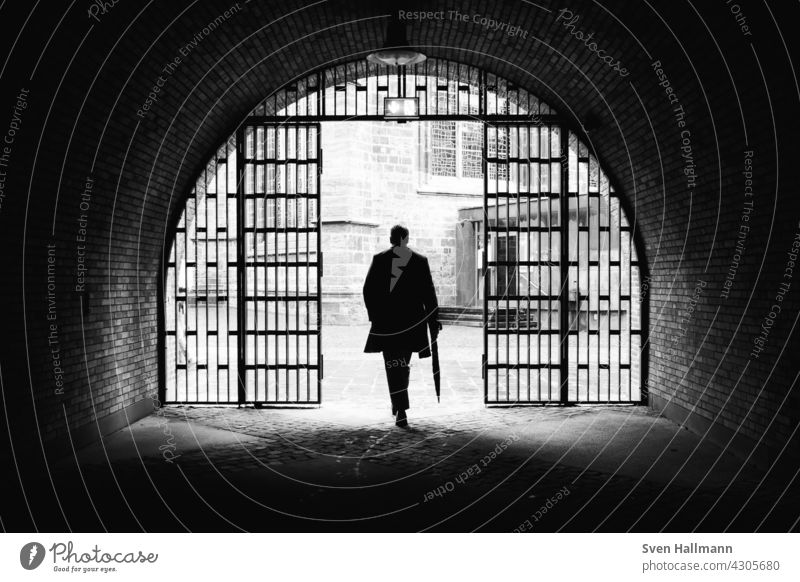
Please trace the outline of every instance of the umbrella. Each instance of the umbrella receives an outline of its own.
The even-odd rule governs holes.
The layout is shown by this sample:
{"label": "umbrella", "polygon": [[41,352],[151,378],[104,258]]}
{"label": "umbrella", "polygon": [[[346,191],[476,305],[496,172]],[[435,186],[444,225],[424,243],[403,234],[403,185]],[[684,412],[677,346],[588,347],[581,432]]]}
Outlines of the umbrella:
{"label": "umbrella", "polygon": [[[432,339],[431,344],[432,365],[435,390],[437,397],[437,402],[440,402],[440,366],[438,348],[438,330],[435,334],[432,327],[431,332]],[[441,329],[441,324],[438,322],[438,328]]]}

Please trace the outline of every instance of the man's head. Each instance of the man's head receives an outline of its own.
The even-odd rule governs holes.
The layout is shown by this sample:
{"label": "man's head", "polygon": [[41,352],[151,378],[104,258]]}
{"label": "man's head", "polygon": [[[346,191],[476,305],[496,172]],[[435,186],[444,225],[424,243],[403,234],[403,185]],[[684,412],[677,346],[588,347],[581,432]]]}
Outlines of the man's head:
{"label": "man's head", "polygon": [[394,246],[402,246],[408,243],[409,230],[401,225],[396,225],[391,228],[390,235],[390,243]]}

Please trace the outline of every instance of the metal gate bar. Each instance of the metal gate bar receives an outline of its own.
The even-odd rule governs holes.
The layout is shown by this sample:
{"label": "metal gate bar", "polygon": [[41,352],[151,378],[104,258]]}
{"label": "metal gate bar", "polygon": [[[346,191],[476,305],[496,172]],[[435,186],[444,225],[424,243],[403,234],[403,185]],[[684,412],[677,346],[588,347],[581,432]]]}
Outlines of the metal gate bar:
{"label": "metal gate bar", "polygon": [[558,344],[559,335],[561,263],[558,212],[561,175],[560,128],[555,126],[487,124],[484,135],[486,154],[484,214],[487,226],[484,230],[484,263],[486,267],[484,313],[485,346],[484,365],[487,403],[512,403],[559,401],[561,389],[561,351]]}
{"label": "metal gate bar", "polygon": [[187,199],[185,210],[175,230],[175,239],[166,264],[166,278],[164,286],[167,304],[164,314],[164,334],[166,361],[164,367],[165,401],[189,403],[205,402],[230,403],[238,401],[237,379],[238,373],[238,334],[236,314],[238,306],[235,236],[237,225],[236,202],[236,157],[234,140],[230,139],[218,149],[214,158],[204,170]]}
{"label": "metal gate bar", "polygon": [[567,195],[569,213],[567,244],[569,251],[569,298],[576,304],[567,331],[569,380],[567,400],[571,402],[639,402],[643,396],[640,387],[640,305],[633,293],[639,284],[639,267],[629,225],[618,197],[595,157],[573,132],[569,136]]}
{"label": "metal gate bar", "polygon": [[358,60],[319,70],[298,78],[268,97],[251,112],[251,121],[275,121],[290,118],[295,121],[349,119],[381,119],[384,113],[384,97],[419,97],[420,115],[428,119],[441,118],[451,120],[459,116],[474,121],[480,116],[519,118],[535,116],[541,120],[553,120],[557,114],[549,105],[524,89],[502,78],[475,67],[441,59],[430,58],[423,62],[409,67],[388,67]]}
{"label": "metal gate bar", "polygon": [[639,402],[642,396],[640,388],[641,331],[638,301],[634,301],[632,289],[639,288],[638,265],[631,231],[618,198],[595,158],[575,134],[553,124],[499,123],[485,125],[484,215],[487,227],[483,230],[484,298],[484,368],[485,401],[491,405],[542,402]]}
{"label": "metal gate bar", "polygon": [[243,210],[242,238],[244,301],[243,317],[244,341],[244,401],[271,404],[318,404],[321,396],[321,303],[320,290],[321,262],[319,210],[320,193],[319,182],[320,160],[319,124],[284,123],[248,125],[241,130],[243,169],[241,202]]}

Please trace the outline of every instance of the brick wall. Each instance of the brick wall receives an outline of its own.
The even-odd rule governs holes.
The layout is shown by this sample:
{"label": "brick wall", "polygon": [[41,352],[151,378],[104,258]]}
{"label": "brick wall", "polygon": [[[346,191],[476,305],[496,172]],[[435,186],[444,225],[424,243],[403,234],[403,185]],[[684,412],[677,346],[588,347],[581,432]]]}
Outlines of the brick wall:
{"label": "brick wall", "polygon": [[[232,2],[168,3],[150,10],[133,3],[119,3],[98,22],[88,20],[84,9],[37,5],[35,18],[5,13],[0,40],[6,50],[17,44],[3,76],[0,130],[7,131],[20,90],[30,91],[8,164],[1,218],[4,322],[3,383],[11,430],[24,442],[59,439],[155,392],[158,378],[157,289],[164,235],[182,206],[181,199],[213,151],[262,97],[296,76],[333,60],[358,57],[382,43],[385,9],[376,3],[339,1],[304,6],[301,2],[249,3],[183,56],[146,113],[138,115],[164,68],[210,22],[231,7]],[[431,9],[456,9],[518,24],[530,33],[513,39],[470,22],[436,21],[409,25],[409,37],[432,55],[478,65],[531,89],[564,113],[577,130],[588,117],[594,119],[588,139],[628,203],[628,214],[636,219],[649,270],[650,339],[648,388],[654,397],[676,400],[686,410],[779,449],[794,432],[800,412],[795,384],[796,324],[800,294],[795,277],[758,359],[750,355],[764,320],[769,317],[799,224],[795,174],[798,90],[789,67],[789,54],[797,54],[797,41],[789,26],[797,20],[798,6],[741,2],[753,34],[745,37],[725,4],[605,7],[582,1],[569,7],[581,17],[577,28],[594,32],[598,43],[628,69],[626,78],[614,72],[559,22],[557,9],[510,1],[486,3],[431,1]],[[366,255],[383,244],[385,225],[402,217],[421,250],[427,249],[439,281],[449,276],[435,238],[425,233],[425,210],[444,202],[435,198],[416,204],[413,216],[387,211],[363,251]],[[744,150],[753,149],[754,202],[746,248],[727,299],[721,297],[742,220]],[[55,284],[59,366],[63,371],[63,394],[57,394],[48,316],[48,244],[56,244]],[[80,196],[88,174],[94,182],[85,243],[86,291],[75,293]],[[681,149],[681,130],[689,128],[697,184],[689,193]],[[682,129],[652,63],[658,59],[686,114]],[[688,323],[683,318],[699,280],[707,282]],[[368,241],[365,227],[341,233]],[[378,193],[362,202],[375,210]],[[44,48],[42,31],[55,31]]]}

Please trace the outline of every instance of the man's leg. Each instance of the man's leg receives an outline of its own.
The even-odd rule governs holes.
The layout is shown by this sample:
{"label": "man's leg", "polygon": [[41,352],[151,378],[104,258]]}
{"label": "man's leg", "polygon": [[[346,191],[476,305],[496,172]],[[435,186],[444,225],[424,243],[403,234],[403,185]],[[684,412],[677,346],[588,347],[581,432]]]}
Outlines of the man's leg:
{"label": "man's leg", "polygon": [[408,388],[410,371],[409,367],[411,351],[384,351],[383,354],[387,379],[392,405],[394,411],[404,411],[409,408],[409,404],[407,388]]}

